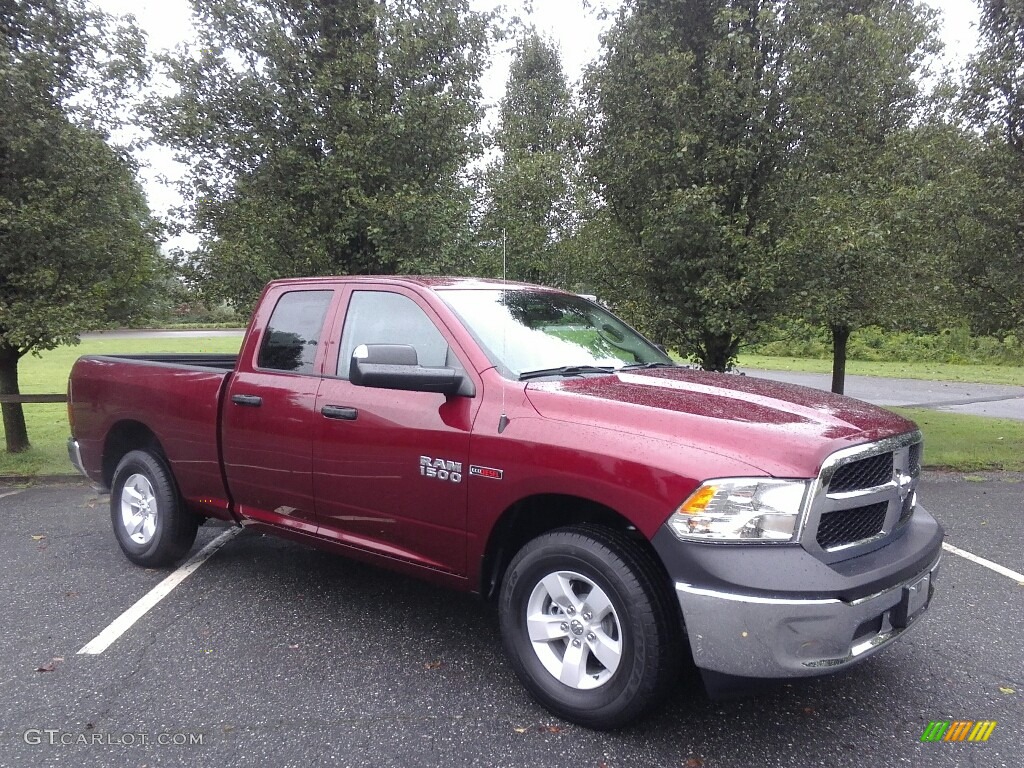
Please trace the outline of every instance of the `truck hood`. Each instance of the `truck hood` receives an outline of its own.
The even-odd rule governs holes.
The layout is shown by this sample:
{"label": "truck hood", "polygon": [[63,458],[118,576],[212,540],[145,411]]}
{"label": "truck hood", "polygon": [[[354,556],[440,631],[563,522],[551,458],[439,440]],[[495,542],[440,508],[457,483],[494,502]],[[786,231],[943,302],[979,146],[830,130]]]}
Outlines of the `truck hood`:
{"label": "truck hood", "polygon": [[862,401],[814,389],[734,374],[719,374],[681,368],[675,369],[628,370],[602,376],[589,376],[529,382],[525,394],[539,414],[546,418],[609,428],[616,431],[651,435],[742,461],[776,477],[809,477],[817,474],[824,459],[834,451],[857,444],[912,431],[915,423]]}

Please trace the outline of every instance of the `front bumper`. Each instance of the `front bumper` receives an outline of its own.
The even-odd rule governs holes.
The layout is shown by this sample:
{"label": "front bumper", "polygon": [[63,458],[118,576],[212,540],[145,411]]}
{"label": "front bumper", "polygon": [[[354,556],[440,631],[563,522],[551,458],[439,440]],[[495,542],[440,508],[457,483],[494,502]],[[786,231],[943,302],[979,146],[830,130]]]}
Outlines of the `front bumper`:
{"label": "front bumper", "polygon": [[884,648],[916,623],[929,607],[941,553],[942,530],[920,506],[904,535],[871,553],[839,563],[823,564],[800,547],[694,545],[669,539],[662,530],[654,542],[673,580],[695,663],[702,670],[743,678],[786,678],[820,675],[846,667]]}
{"label": "front bumper", "polygon": [[[676,584],[677,595],[685,620],[695,663],[700,668],[734,676],[760,678],[775,678],[820,675],[847,666],[883,648],[916,623],[930,602],[939,563],[938,559],[922,573],[885,591],[850,602],[836,598],[810,599],[771,598],[718,592],[680,583]],[[917,609],[907,612],[908,604]]]}

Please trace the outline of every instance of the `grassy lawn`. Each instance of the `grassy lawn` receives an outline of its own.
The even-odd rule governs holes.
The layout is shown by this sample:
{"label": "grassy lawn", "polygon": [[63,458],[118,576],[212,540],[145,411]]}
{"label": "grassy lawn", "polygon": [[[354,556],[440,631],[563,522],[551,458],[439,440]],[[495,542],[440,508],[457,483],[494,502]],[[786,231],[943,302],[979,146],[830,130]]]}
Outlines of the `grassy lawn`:
{"label": "grassy lawn", "polygon": [[[237,352],[242,337],[212,337],[208,338],[134,339],[92,339],[84,341],[77,347],[63,347],[43,353],[41,357],[28,356],[23,358],[19,366],[20,387],[23,394],[45,394],[66,392],[69,373],[74,362],[82,354],[133,354],[163,352]],[[24,408],[32,449],[17,455],[8,454],[2,447],[3,428],[0,424],[0,476],[29,475],[75,474],[66,454],[66,441],[69,434],[66,406],[62,404],[25,404]]]}
{"label": "grassy lawn", "polygon": [[[847,364],[847,374],[899,378],[1013,385],[1024,386],[1024,367],[989,365],[958,365],[928,362],[880,362],[849,360]],[[740,355],[738,364],[743,367],[761,369],[831,374],[832,367],[831,360],[753,355]]]}
{"label": "grassy lawn", "polygon": [[890,409],[917,422],[924,435],[924,466],[935,468],[949,468],[961,471],[996,470],[1024,471],[1024,421],[949,413],[928,409],[895,407]]}

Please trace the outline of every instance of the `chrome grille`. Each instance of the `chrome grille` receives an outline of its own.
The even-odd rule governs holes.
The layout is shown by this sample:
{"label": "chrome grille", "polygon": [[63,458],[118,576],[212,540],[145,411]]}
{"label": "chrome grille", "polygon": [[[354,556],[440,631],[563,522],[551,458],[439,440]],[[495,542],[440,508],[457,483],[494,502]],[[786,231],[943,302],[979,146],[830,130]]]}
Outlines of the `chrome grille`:
{"label": "chrome grille", "polygon": [[914,432],[835,452],[824,461],[818,479],[813,488],[801,537],[802,546],[827,563],[859,555],[883,545],[911,519],[916,503],[916,487],[920,473],[921,453],[921,433]]}
{"label": "chrome grille", "polygon": [[817,539],[820,546],[825,549],[846,545],[875,536],[882,530],[889,504],[883,501],[873,504],[846,510],[838,510],[822,515],[818,526]]}
{"label": "chrome grille", "polygon": [[912,493],[905,498],[902,503],[897,525],[901,525],[910,519],[916,506],[916,495]]}
{"label": "chrome grille", "polygon": [[836,493],[872,488],[885,484],[892,479],[893,471],[893,456],[892,452],[886,452],[840,466],[835,473],[829,485],[829,493]]}
{"label": "chrome grille", "polygon": [[919,442],[909,446],[909,464],[910,474],[915,475],[920,472],[923,443]]}

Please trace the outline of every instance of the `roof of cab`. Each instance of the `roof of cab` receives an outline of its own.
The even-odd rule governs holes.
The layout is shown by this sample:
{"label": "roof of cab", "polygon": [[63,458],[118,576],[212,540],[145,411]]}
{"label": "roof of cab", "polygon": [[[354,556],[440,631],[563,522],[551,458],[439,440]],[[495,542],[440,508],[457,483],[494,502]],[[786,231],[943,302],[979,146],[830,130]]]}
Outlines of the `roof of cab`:
{"label": "roof of cab", "polygon": [[386,275],[372,276],[336,276],[314,277],[286,278],[272,281],[272,285],[307,285],[319,283],[378,283],[416,286],[433,290],[526,289],[564,293],[561,289],[515,281],[468,277],[426,276],[414,275],[402,276]]}

